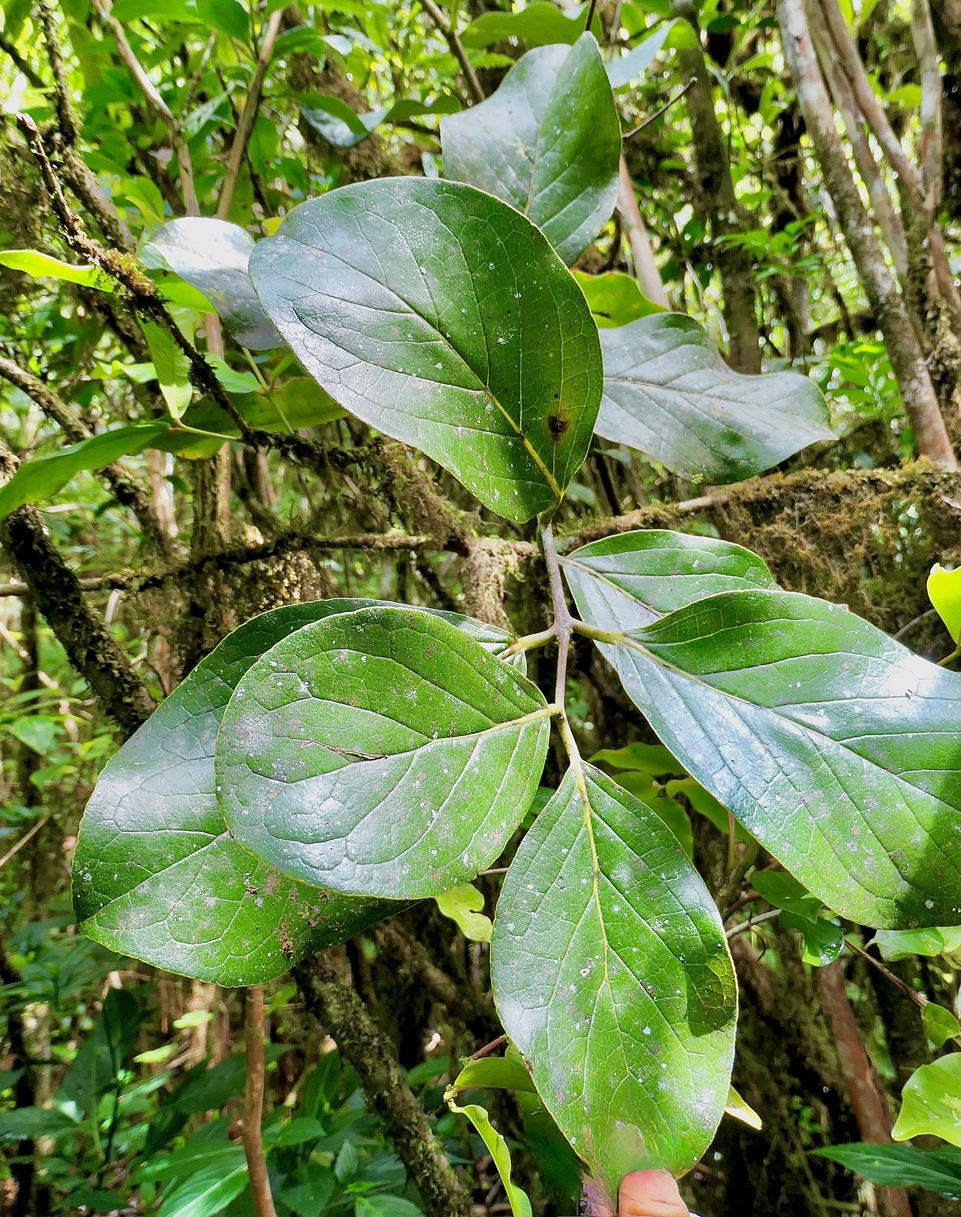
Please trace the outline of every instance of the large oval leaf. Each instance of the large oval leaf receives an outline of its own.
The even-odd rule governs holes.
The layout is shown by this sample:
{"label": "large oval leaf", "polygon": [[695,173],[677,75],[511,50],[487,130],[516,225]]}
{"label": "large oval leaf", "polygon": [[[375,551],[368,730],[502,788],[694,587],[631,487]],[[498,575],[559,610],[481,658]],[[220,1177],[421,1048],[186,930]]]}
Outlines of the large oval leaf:
{"label": "large oval leaf", "polygon": [[399,177],[350,185],[296,207],[273,237],[258,243],[250,259],[251,276],[266,310],[304,366],[333,397],[354,415],[394,438],[412,444],[444,466],[493,511],[520,522],[554,505],[586,455],[602,391],[598,333],[582,293],[543,235],[520,214],[502,202],[460,183]]}
{"label": "large oval leaf", "polygon": [[283,607],[257,617],[235,631],[206,657],[106,765],[84,815],[75,852],[73,893],[78,924],[87,935],[117,951],[173,971],[229,986],[258,983],[284,973],[297,957],[340,941],[399,907],[387,901],[353,900],[291,881],[253,858],[229,837],[215,797],[214,750],[218,727],[231,693],[251,664],[266,650],[293,631],[330,614],[358,609],[370,601],[334,600]]}
{"label": "large oval leaf", "polygon": [[287,638],[262,657],[239,684],[225,715],[217,746],[217,781],[221,807],[234,836],[253,853],[289,875],[345,892],[408,899],[431,896],[472,879],[498,856],[534,797],[546,754],[551,710],[536,687],[447,621],[414,609],[387,607],[326,619]]}
{"label": "large oval leaf", "polygon": [[677,1174],[690,1167],[707,1148],[726,1104],[733,1054],[736,1017],[736,982],[720,919],[709,894],[675,838],[657,814],[592,766],[584,766],[581,779],[572,770],[527,834],[506,877],[496,914],[491,963],[495,1000],[505,1030],[528,1060],[541,1099],[579,1154],[615,1195],[622,1176],[637,1169],[666,1168]]}
{"label": "large oval leaf", "polygon": [[525,214],[543,231],[566,264],[574,264],[612,214],[617,197],[621,133],[612,90],[595,38],[584,33],[573,47],[558,45],[540,47],[522,56],[490,99],[441,121],[445,177],[469,183],[504,200]]}
{"label": "large oval leaf", "polygon": [[[961,751],[957,725],[961,717],[961,678],[921,659],[845,609],[806,596],[774,590],[730,591],[691,603],[628,636],[623,643],[601,645],[631,697],[672,752],[808,890],[837,912],[864,925],[890,928],[961,924]],[[572,585],[581,610],[600,628],[617,630],[619,613],[583,596],[583,585]]]}
{"label": "large oval leaf", "polygon": [[282,340],[261,307],[248,273],[248,261],[257,243],[249,233],[237,225],[218,218],[193,216],[175,219],[164,225],[143,249],[148,261],[161,263],[207,296],[238,343],[252,350],[266,350],[282,345]]}
{"label": "large oval leaf", "polygon": [[725,591],[776,587],[774,579],[761,557],[738,545],[708,537],[651,529],[610,536],[586,545],[559,560],[583,618],[604,628],[626,631],[646,626],[666,614],[696,600]]}
{"label": "large oval leaf", "polygon": [[700,476],[712,483],[732,482],[759,473],[814,442],[833,439],[824,399],[814,383],[800,374],[785,372],[756,376],[739,374],[729,369],[699,323],[678,313],[645,316],[621,328],[602,330],[605,375],[604,396],[596,428],[601,437],[632,446],[676,472]]}
{"label": "large oval leaf", "polygon": [[[333,614],[355,611],[379,602],[360,599],[333,599],[279,608],[252,619],[229,636],[195,668],[105,767],[83,817],[74,862],[74,900],[79,927],[89,936],[115,950],[177,972],[229,986],[258,983],[283,973],[302,955],[339,942],[402,907],[390,901],[349,898],[292,881],[257,860],[230,838],[216,801],[214,766],[215,737],[231,693],[255,660],[288,634]],[[494,655],[511,641],[510,634],[457,614],[438,614],[469,634]]]}

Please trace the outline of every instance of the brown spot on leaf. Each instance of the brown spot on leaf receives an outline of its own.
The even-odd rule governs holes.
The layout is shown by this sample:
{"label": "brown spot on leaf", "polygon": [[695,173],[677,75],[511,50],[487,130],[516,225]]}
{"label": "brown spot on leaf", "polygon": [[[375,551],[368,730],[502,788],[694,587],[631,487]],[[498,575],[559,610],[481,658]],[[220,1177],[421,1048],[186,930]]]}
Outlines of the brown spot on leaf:
{"label": "brown spot on leaf", "polygon": [[548,426],[552,436],[558,439],[566,433],[570,425],[570,421],[561,417],[557,414],[553,414],[548,417]]}

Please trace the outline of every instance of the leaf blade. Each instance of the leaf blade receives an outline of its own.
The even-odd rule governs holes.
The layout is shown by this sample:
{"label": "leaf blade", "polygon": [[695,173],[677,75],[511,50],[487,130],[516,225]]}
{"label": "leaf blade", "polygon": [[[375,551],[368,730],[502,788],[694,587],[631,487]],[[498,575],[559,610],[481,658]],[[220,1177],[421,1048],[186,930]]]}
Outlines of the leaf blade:
{"label": "leaf blade", "polygon": [[812,443],[836,438],[827,425],[826,405],[812,381],[795,373],[771,373],[760,376],[748,376],[729,370],[697,321],[679,314],[659,314],[640,318],[622,327],[600,331],[605,367],[604,395],[595,430],[605,439],[626,443],[677,472],[702,477],[713,483],[731,482],[755,475]]}
{"label": "leaf blade", "polygon": [[[487,506],[506,518],[521,522],[554,505],[586,455],[600,394],[599,342],[584,297],[543,236],[524,217],[501,202],[460,183],[408,178],[365,182],[342,188],[293,209],[275,235],[259,243],[251,256],[250,271],[264,307],[303,365],[328,393],[355,416],[396,439],[413,444],[452,473]],[[564,360],[556,358],[563,339]]]}
{"label": "leaf blade", "polygon": [[[502,199],[529,217],[545,234],[566,264],[573,264],[611,216],[617,196],[621,134],[614,99],[595,38],[584,33],[573,46],[544,46],[528,52],[517,62],[491,98],[441,122],[445,177],[471,184]],[[570,108],[571,96],[579,98],[575,111]]]}
{"label": "leaf blade", "polygon": [[571,771],[525,838],[505,881],[496,916],[491,960],[495,1000],[506,1031],[528,1061],[541,1099],[576,1150],[615,1196],[622,1176],[638,1169],[666,1168],[678,1174],[696,1161],[708,1144],[728,1098],[737,994],[731,962],[716,908],[674,836],[654,812],[592,766],[584,766],[586,798]]}
{"label": "leaf blade", "polygon": [[220,805],[233,836],[251,852],[292,877],[348,894],[410,899],[433,896],[472,879],[499,855],[533,798],[546,753],[551,710],[536,687],[449,622],[419,610],[390,606],[365,609],[310,625],[274,646],[239,683],[222,722],[215,759]]}

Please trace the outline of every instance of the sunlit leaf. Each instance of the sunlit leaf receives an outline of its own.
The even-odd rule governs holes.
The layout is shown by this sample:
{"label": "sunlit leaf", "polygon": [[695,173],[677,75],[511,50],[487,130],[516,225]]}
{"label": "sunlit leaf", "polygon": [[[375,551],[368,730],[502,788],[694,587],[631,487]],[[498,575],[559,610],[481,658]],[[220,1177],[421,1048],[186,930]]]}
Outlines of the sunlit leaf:
{"label": "sunlit leaf", "polygon": [[233,837],[253,854],[291,877],[347,893],[407,899],[435,896],[475,877],[498,857],[534,797],[546,753],[551,710],[538,689],[513,668],[491,656],[475,639],[437,615],[399,607],[378,607],[329,618],[294,633],[264,654],[239,683],[222,721],[216,756],[218,799]]}
{"label": "sunlit leaf", "polygon": [[937,1136],[955,1146],[961,1147],[961,1054],[955,1051],[915,1070],[903,1089],[901,1109],[891,1135],[895,1141],[903,1141],[922,1134]]}

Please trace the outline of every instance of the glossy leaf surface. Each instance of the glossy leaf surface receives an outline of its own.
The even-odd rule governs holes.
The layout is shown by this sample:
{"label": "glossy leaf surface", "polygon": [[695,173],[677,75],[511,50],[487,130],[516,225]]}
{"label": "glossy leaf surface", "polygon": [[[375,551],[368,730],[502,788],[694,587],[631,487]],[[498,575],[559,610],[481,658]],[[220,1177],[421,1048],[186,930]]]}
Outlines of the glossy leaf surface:
{"label": "glossy leaf surface", "polygon": [[251,258],[251,274],[265,308],[301,362],[331,396],[360,419],[436,459],[496,513],[519,522],[555,504],[587,453],[601,392],[600,349],[596,330],[583,295],[544,237],[528,220],[500,201],[460,183],[406,178],[372,181],[345,187],[293,209],[275,236],[260,242]]}
{"label": "glossy leaf surface", "polygon": [[231,832],[248,850],[288,875],[344,892],[407,899],[433,896],[474,878],[498,856],[533,799],[546,754],[550,710],[537,688],[449,622],[415,609],[382,606],[324,620],[282,641],[259,660],[239,684],[223,719],[216,759],[219,800]]}
{"label": "glossy leaf surface", "polygon": [[539,1095],[575,1149],[615,1196],[621,1176],[634,1170],[665,1167],[676,1174],[695,1163],[709,1143],[727,1101],[736,1019],[736,981],[719,917],[708,892],[674,836],[654,812],[592,766],[585,766],[584,790],[570,771],[523,841],[505,881],[498,905],[492,951],[492,975],[495,1000],[504,1028],[530,1064]]}
{"label": "glossy leaf surface", "polygon": [[924,1134],[937,1136],[954,1146],[961,1147],[961,1121],[958,1116],[961,1109],[961,1052],[953,1052],[915,1070],[903,1088],[901,1109],[891,1135],[894,1140],[901,1141]]}
{"label": "glossy leaf surface", "polygon": [[234,688],[259,655],[292,632],[330,614],[353,610],[369,602],[337,599],[281,608],[257,617],[234,632],[197,666],[105,767],[82,821],[74,863],[74,900],[78,922],[86,934],[118,951],[177,972],[228,985],[259,983],[285,972],[299,955],[340,941],[400,907],[385,901],[349,899],[292,881],[256,859],[229,837],[215,798],[214,747],[222,715]]}
{"label": "glossy leaf surface", "polygon": [[604,629],[627,631],[650,624],[666,614],[691,602],[725,591],[776,587],[773,577],[761,558],[741,546],[712,538],[654,529],[609,536],[560,558],[565,575],[583,618]]}
{"label": "glossy leaf surface", "polygon": [[[483,48],[509,38],[516,38],[531,46],[542,46],[555,43],[573,45],[582,35],[585,25],[586,4],[565,11],[547,0],[534,0],[522,8],[507,12],[484,12],[464,30],[461,38],[463,45],[470,48]],[[595,14],[591,31],[598,36],[604,36],[599,17]]]}
{"label": "glossy leaf surface", "polygon": [[[632,699],[673,754],[815,896],[835,911],[861,924],[892,928],[961,923],[961,848],[957,828],[961,799],[961,756],[955,727],[961,712],[961,678],[919,658],[843,608],[801,595],[761,589],[723,593],[687,605],[643,628],[635,628],[622,644],[600,644]],[[572,590],[585,618],[606,631],[633,627],[632,612],[604,586],[575,569]]]}
{"label": "glossy leaf surface", "polygon": [[162,264],[198,289],[213,303],[227,328],[239,344],[253,350],[266,350],[282,345],[282,341],[261,307],[248,275],[248,262],[256,243],[253,237],[239,226],[217,218],[192,216],[178,218],[164,225],[144,248],[149,261]]}
{"label": "glossy leaf surface", "polygon": [[732,482],[759,473],[812,443],[833,439],[823,397],[812,381],[796,373],[771,373],[758,376],[741,375],[728,368],[699,323],[681,314],[661,314],[640,319],[620,328],[602,330],[605,378],[604,397],[596,429],[603,438],[630,445],[676,472],[700,476],[712,483]]}
{"label": "glossy leaf surface", "polygon": [[441,127],[445,177],[469,183],[504,200],[525,214],[541,229],[568,266],[577,260],[612,214],[617,195],[621,132],[611,88],[595,37],[585,33],[572,48],[560,45],[540,47],[523,56],[488,100],[443,120]]}

